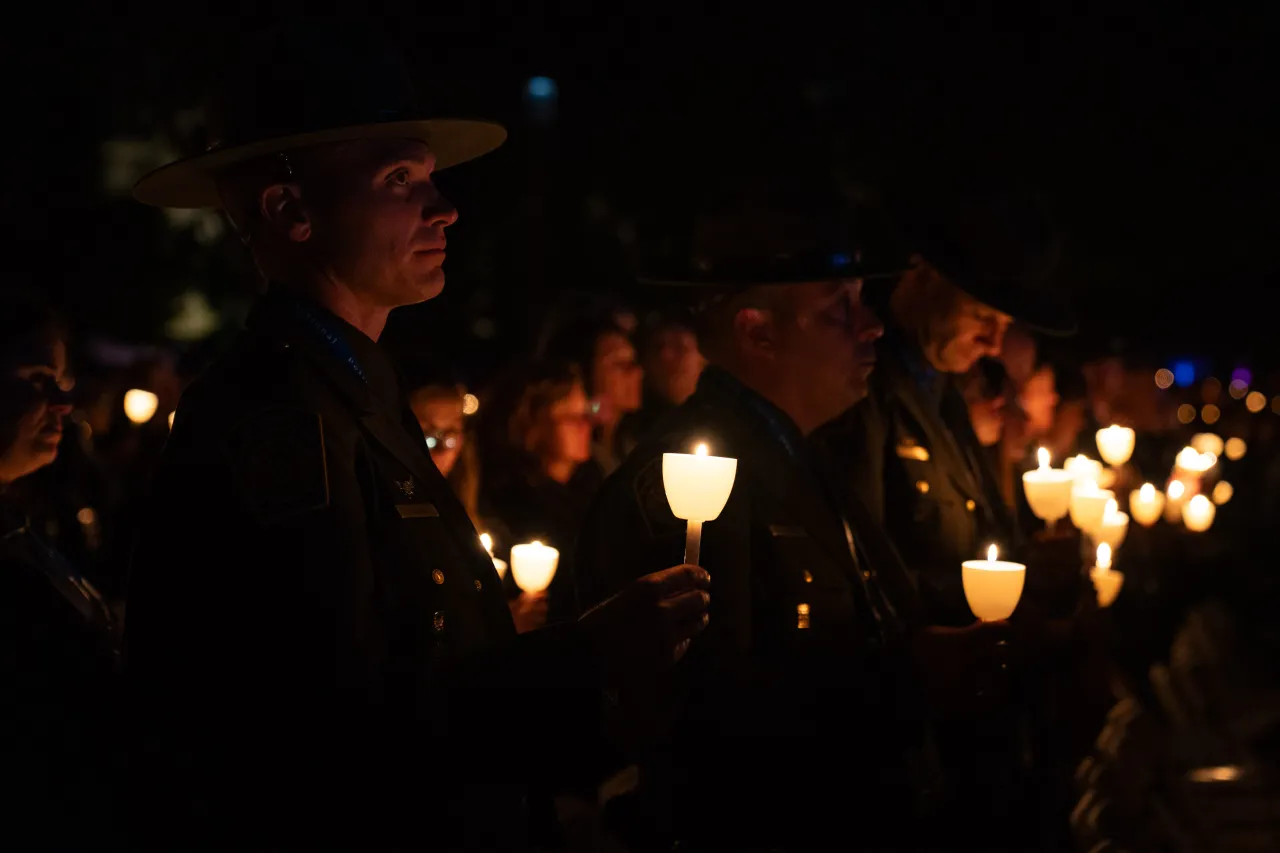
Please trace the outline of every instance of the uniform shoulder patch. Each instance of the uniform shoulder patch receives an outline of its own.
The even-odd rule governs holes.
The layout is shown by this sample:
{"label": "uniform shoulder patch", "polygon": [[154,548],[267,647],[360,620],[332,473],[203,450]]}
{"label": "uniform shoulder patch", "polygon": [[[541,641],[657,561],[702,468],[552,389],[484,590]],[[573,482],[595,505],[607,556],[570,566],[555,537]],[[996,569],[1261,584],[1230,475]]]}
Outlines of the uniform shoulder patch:
{"label": "uniform shoulder patch", "polygon": [[663,483],[662,462],[662,454],[658,454],[641,468],[635,477],[633,484],[636,500],[650,536],[655,538],[684,532],[684,523],[672,514]]}
{"label": "uniform shoulder patch", "polygon": [[330,504],[322,421],[319,414],[295,407],[277,406],[256,412],[238,423],[229,433],[224,447],[236,483],[247,506],[262,525],[271,525],[294,516],[324,508]]}

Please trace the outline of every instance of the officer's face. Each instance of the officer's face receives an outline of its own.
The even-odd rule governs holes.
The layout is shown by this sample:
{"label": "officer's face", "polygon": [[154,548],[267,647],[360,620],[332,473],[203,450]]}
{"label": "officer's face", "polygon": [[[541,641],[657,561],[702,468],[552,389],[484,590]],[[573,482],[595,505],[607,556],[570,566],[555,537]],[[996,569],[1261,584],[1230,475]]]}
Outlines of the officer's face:
{"label": "officer's face", "polygon": [[424,143],[405,140],[369,140],[342,145],[327,169],[334,179],[318,187],[303,185],[303,203],[312,226],[307,241],[324,272],[351,288],[360,297],[386,309],[421,302],[437,296],[444,286],[445,228],[457,221],[457,212],[433,184],[434,158]]}
{"label": "officer's face", "polygon": [[30,341],[0,379],[0,408],[3,412],[0,433],[10,440],[0,449],[0,484],[11,482],[53,462],[57,455],[63,431],[63,419],[71,410],[68,394],[72,383],[67,373],[65,344],[60,340]]}
{"label": "officer's face", "polygon": [[862,280],[836,281],[786,286],[784,297],[789,305],[789,311],[775,314],[778,332],[776,346],[777,360],[803,399],[809,421],[816,425],[836,417],[867,395],[869,378],[876,360],[874,343],[883,333],[883,326],[871,308],[862,302]]}
{"label": "officer's face", "polygon": [[1008,315],[978,301],[945,280],[936,292],[943,296],[938,299],[932,319],[925,330],[926,339],[924,345],[926,355],[934,367],[941,372],[962,374],[968,372],[983,357],[995,358],[1001,356],[1003,337],[1013,319]]}

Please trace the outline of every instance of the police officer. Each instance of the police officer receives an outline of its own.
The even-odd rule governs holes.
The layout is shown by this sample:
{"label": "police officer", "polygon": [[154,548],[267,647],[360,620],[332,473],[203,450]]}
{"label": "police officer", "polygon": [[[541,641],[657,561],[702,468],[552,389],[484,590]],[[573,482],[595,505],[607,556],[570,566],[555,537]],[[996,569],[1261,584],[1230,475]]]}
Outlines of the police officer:
{"label": "police officer", "polygon": [[[956,193],[920,203],[906,222],[906,235],[915,254],[888,297],[885,340],[867,399],[816,436],[833,462],[847,499],[862,503],[885,529],[917,581],[928,623],[957,626],[973,623],[961,582],[961,563],[986,553],[988,543],[1017,558],[1025,542],[974,431],[957,380],[982,358],[999,356],[1004,334],[1015,317],[1042,331],[1065,335],[1075,327],[1066,300],[1049,286],[1056,248],[1046,217],[1017,196]],[[957,820],[971,818],[1010,830],[1013,844],[1023,844],[1036,820],[1019,798],[1030,796],[1024,773],[1026,715],[1009,707],[976,720],[944,721],[939,743],[956,795],[982,804],[956,805]],[[1071,563],[1063,611],[1069,614],[1083,592],[1078,563]],[[1029,585],[1015,620],[1041,603],[1037,583],[1044,570]],[[1070,623],[1048,623],[1037,617],[1031,631],[1038,639],[1043,628],[1069,632]],[[1030,635],[1005,650],[1011,655],[1032,655]]]}
{"label": "police officer", "polygon": [[[663,489],[663,454],[708,445],[710,454],[738,459],[736,480],[723,513],[703,527],[701,556],[716,589],[709,630],[694,646],[658,705],[642,705],[648,697],[620,697],[624,721],[631,701],[636,718],[670,718],[670,730],[650,733],[649,752],[640,762],[644,820],[693,849],[829,849],[835,842],[865,849],[911,845],[916,796],[927,785],[919,719],[924,683],[914,676],[908,644],[937,647],[939,636],[918,637],[915,594],[881,529],[856,504],[839,511],[824,472],[807,450],[806,436],[864,396],[882,326],[861,298],[863,268],[837,201],[782,185],[762,194],[729,194],[700,217],[686,264],[648,280],[696,293],[699,347],[709,362],[692,397],[672,413],[605,484],[580,535],[578,589],[583,603],[604,600],[655,561],[678,560],[685,544],[685,523],[673,516]],[[955,646],[972,645],[969,634],[944,636]]]}
{"label": "police officer", "polygon": [[[163,167],[139,181],[134,195],[156,207],[222,207],[270,282],[238,343],[184,394],[155,480],[153,501],[133,565],[125,663],[138,689],[138,821],[151,840],[169,846],[518,849],[523,843],[531,773],[562,766],[565,745],[594,733],[604,689],[667,667],[704,623],[706,573],[688,566],[644,576],[577,622],[517,636],[497,574],[462,506],[431,461],[420,428],[402,401],[396,370],[376,343],[391,309],[435,297],[444,285],[445,230],[458,214],[432,183],[434,172],[495,149],[506,133],[488,122],[421,118],[399,59],[382,37],[359,26],[298,24],[242,51],[225,71],[220,133],[209,153]],[[514,720],[522,737],[504,737]]]}

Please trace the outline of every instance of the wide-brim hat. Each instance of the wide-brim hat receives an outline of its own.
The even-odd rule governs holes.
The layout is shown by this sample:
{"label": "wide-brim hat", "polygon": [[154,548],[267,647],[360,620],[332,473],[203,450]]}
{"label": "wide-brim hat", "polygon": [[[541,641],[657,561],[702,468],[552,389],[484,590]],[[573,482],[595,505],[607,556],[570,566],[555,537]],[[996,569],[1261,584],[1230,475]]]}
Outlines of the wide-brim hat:
{"label": "wide-brim hat", "polygon": [[710,291],[739,289],[756,285],[796,284],[837,279],[884,279],[898,277],[906,266],[897,256],[880,257],[871,244],[865,214],[841,194],[829,190],[777,185],[758,189],[729,189],[706,197],[679,234],[668,234],[640,260],[636,278],[643,285],[668,288],[693,288]]}
{"label": "wide-brim hat", "polygon": [[1078,324],[1071,300],[1059,278],[1063,243],[1043,201],[1034,194],[1019,191],[945,192],[929,198],[911,198],[901,218],[904,244],[955,285],[979,301],[1009,315],[1041,333],[1057,336],[1073,335]]}
{"label": "wide-brim hat", "polygon": [[368,139],[406,139],[424,142],[434,155],[436,171],[474,159],[501,146],[507,135],[502,125],[482,120],[428,117],[420,108],[402,57],[382,34],[361,24],[328,20],[299,23],[252,38],[238,49],[220,80],[209,106],[210,142],[205,152],[156,169],[139,180],[132,193],[137,201],[164,208],[220,208],[216,176],[230,166],[275,154],[323,144]]}

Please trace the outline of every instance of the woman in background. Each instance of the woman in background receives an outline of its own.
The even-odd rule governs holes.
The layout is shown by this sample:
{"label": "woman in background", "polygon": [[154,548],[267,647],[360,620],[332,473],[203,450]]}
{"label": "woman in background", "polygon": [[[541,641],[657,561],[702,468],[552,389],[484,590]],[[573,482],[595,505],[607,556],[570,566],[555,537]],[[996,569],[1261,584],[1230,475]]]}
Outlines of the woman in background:
{"label": "woman in background", "polygon": [[559,566],[546,595],[547,618],[551,623],[576,618],[578,611],[574,590],[572,556],[578,528],[599,482],[598,473],[586,465],[591,459],[591,415],[582,377],[576,366],[564,362],[548,362],[523,369],[500,385],[495,400],[487,407],[491,450],[486,455],[486,481],[483,504],[485,516],[495,519],[495,527],[504,533],[507,546],[536,540],[560,550]]}
{"label": "woman in background", "polygon": [[9,295],[0,300],[0,584],[0,619],[4,620],[5,670],[3,675],[14,713],[6,725],[9,742],[3,756],[12,782],[4,799],[10,810],[5,830],[25,849],[106,849],[117,834],[110,794],[121,781],[116,707],[118,666],[116,622],[95,588],[41,540],[28,521],[21,494],[23,479],[56,460],[70,406],[70,380],[64,330],[51,312],[34,300]]}

